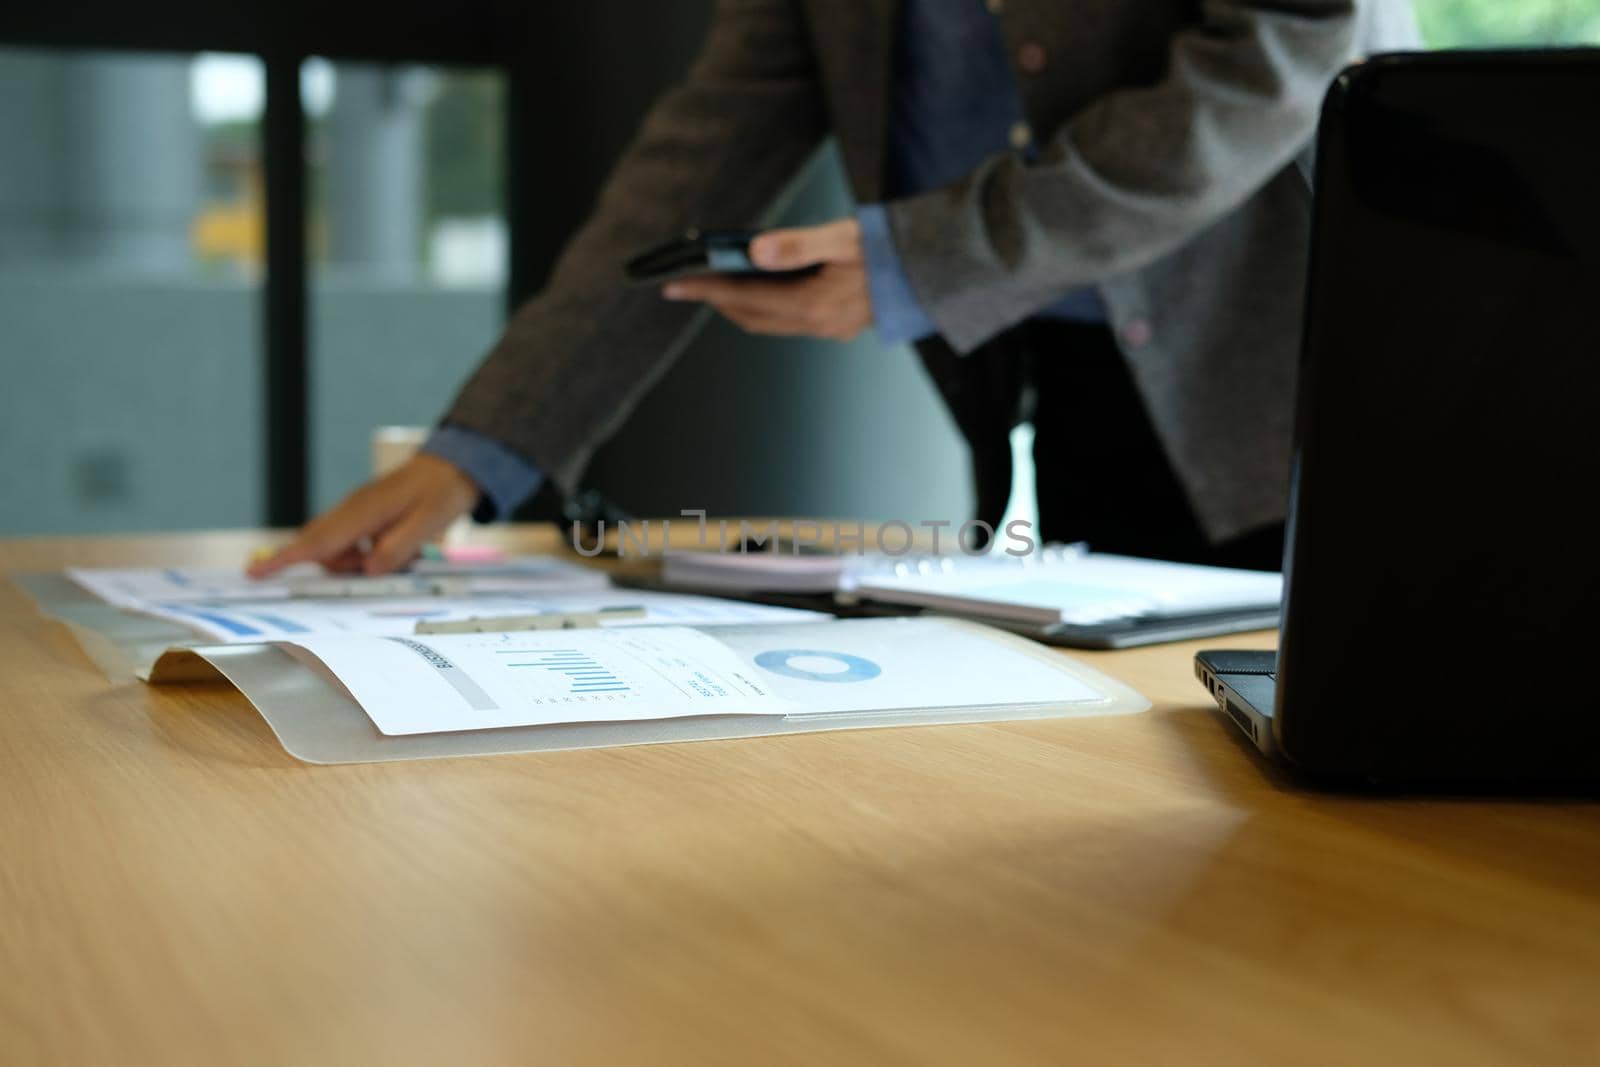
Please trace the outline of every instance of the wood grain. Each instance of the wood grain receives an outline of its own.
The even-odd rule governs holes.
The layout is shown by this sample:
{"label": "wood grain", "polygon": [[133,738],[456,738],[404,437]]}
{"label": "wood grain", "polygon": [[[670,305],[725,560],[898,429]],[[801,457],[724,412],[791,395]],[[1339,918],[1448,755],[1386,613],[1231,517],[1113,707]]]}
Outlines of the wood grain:
{"label": "wood grain", "polygon": [[[9,584],[0,596],[0,1063],[740,1063],[1385,1062],[1466,1064],[1600,1061],[1600,809],[1591,804],[1512,800],[1343,797],[1311,791],[1258,760],[1220,721],[1189,672],[1194,644],[1083,657],[1152,697],[1155,710],[1129,718],[906,729],[385,765],[312,767],[287,757],[250,706],[230,690],[108,686],[60,626],[43,621]],[[239,534],[0,543],[0,569],[240,559],[263,535]],[[526,550],[552,547],[550,531],[525,528],[487,536]],[[1271,634],[1207,641],[1208,646],[1261,647]]]}

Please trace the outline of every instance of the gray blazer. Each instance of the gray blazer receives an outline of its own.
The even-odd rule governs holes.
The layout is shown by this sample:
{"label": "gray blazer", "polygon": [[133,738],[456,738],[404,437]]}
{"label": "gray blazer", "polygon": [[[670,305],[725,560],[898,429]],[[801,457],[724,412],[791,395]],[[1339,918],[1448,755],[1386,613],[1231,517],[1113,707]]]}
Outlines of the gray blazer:
{"label": "gray blazer", "polygon": [[[1098,286],[1154,424],[1208,534],[1218,541],[1283,517],[1309,219],[1304,159],[1326,85],[1357,54],[1413,45],[1416,33],[1404,0],[1006,0],[1002,22],[1010,42],[1039,41],[1050,60],[1042,73],[1018,75],[1029,120],[1047,147],[1032,165],[1001,153],[953,186],[889,205],[891,226],[913,287],[948,344],[921,346],[936,380],[957,408],[962,365],[982,360],[980,346],[1074,287]],[[674,359],[705,314],[621,281],[619,263],[627,254],[688,227],[755,226],[826,135],[836,136],[854,193],[863,202],[881,198],[889,118],[894,0],[722,0],[710,34],[686,81],[659,101],[602,191],[596,210],[564,252],[546,290],[522,307],[444,418],[505,442],[570,491],[591,454]],[[957,415],[974,447],[979,429]]]}

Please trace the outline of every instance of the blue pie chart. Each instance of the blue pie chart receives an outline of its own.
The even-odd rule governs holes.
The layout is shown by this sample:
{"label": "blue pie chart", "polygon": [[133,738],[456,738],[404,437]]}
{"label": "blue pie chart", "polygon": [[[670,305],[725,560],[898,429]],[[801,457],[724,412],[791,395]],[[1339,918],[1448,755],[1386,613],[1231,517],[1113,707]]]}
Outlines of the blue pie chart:
{"label": "blue pie chart", "polygon": [[776,674],[801,680],[833,683],[866,681],[878,677],[882,672],[878,664],[862,657],[838,652],[808,649],[782,649],[763,652],[755,656],[755,662],[759,667]]}

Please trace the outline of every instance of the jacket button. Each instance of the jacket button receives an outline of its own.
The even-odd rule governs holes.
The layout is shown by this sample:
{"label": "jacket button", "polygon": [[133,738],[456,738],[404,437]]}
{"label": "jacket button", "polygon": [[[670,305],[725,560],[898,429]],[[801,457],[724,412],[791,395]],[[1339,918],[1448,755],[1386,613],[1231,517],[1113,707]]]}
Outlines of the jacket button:
{"label": "jacket button", "polygon": [[1012,147],[1019,151],[1028,147],[1032,141],[1033,134],[1030,126],[1024,121],[1017,121],[1010,128],[1008,132],[1008,140]]}
{"label": "jacket button", "polygon": [[1149,321],[1141,318],[1136,318],[1127,321],[1122,328],[1122,336],[1124,341],[1129,347],[1136,348],[1142,347],[1150,343],[1153,338],[1153,329]]}
{"label": "jacket button", "polygon": [[1045,48],[1038,42],[1030,41],[1022,44],[1018,50],[1017,59],[1020,69],[1027,74],[1038,74],[1044,70],[1047,62],[1047,54]]}

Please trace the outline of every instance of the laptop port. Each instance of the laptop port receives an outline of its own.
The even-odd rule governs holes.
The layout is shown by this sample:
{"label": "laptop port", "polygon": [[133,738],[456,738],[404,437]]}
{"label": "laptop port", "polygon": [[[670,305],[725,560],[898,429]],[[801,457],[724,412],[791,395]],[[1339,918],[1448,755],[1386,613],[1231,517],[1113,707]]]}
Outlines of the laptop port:
{"label": "laptop port", "polygon": [[1225,711],[1253,741],[1257,740],[1256,724],[1252,718],[1248,715],[1231,699],[1223,698],[1221,703]]}

